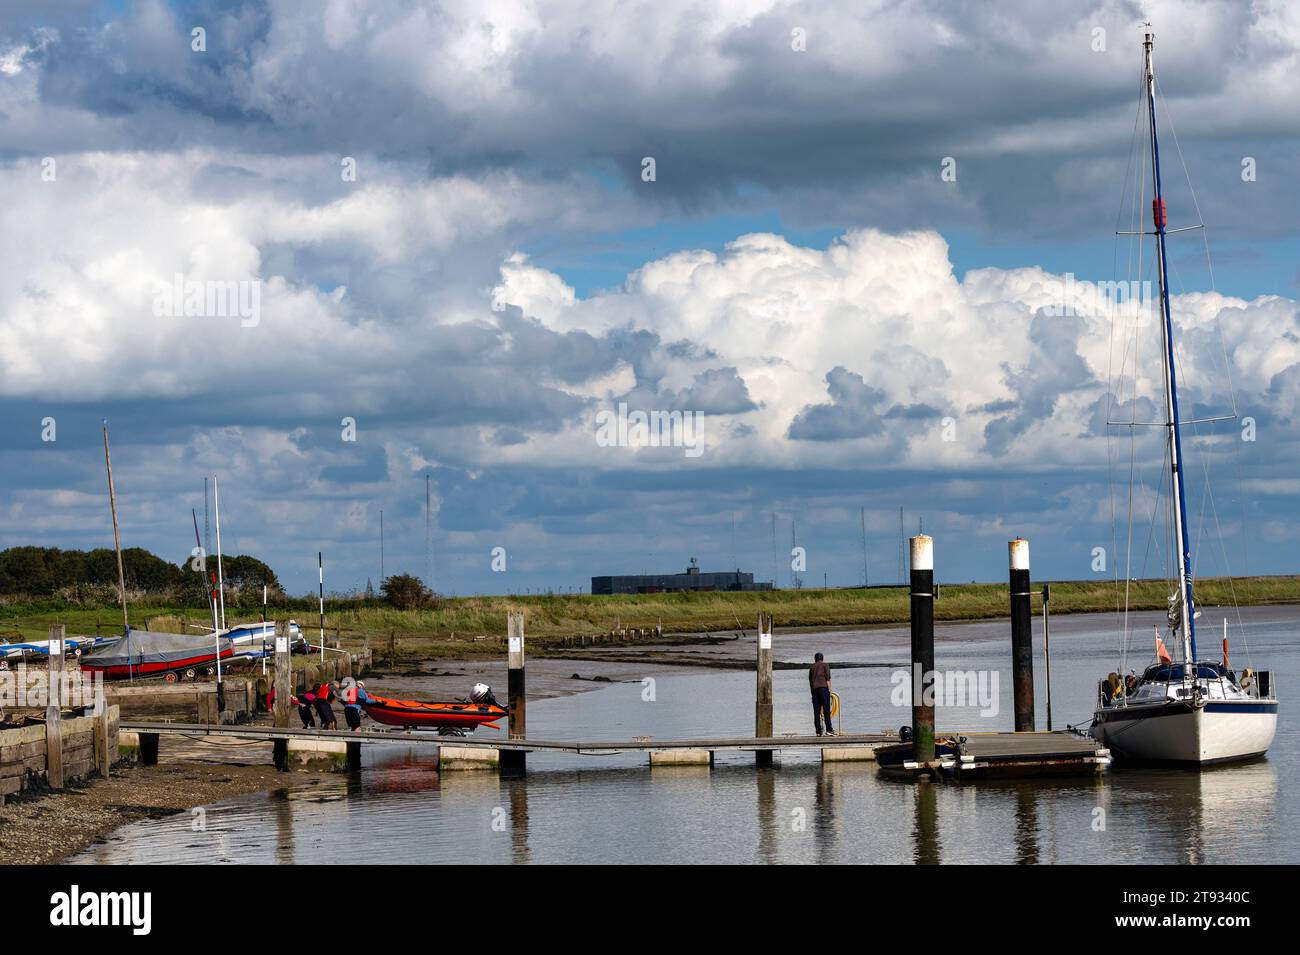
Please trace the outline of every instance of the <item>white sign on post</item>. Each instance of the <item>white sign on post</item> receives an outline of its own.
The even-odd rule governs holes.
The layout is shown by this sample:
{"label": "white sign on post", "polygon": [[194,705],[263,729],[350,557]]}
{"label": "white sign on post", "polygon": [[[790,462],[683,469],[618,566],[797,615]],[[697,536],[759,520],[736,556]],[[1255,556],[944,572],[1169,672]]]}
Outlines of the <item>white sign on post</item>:
{"label": "white sign on post", "polygon": [[522,653],[523,647],[523,642],[522,637],[514,636],[509,637],[509,643],[508,648],[510,653],[515,654]]}
{"label": "white sign on post", "polygon": [[760,632],[759,637],[759,649],[772,649],[772,636],[770,633]]}
{"label": "white sign on post", "polygon": [[276,639],[275,650],[277,653],[288,652],[289,648],[288,643],[288,638],[283,636],[277,636]]}

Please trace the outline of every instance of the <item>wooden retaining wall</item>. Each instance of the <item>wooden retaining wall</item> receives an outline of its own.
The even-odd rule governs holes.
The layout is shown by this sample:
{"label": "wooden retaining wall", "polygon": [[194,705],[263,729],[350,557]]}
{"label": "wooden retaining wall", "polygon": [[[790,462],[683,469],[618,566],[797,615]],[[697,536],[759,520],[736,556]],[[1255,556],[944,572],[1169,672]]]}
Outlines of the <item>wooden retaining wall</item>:
{"label": "wooden retaining wall", "polygon": [[[116,705],[107,707],[101,715],[77,716],[65,715],[59,722],[59,737],[61,745],[55,762],[61,764],[62,785],[97,773],[106,776],[117,753],[120,710]],[[34,783],[49,784],[50,757],[46,723],[40,722],[12,729],[0,729],[0,803],[8,796],[29,788]]]}

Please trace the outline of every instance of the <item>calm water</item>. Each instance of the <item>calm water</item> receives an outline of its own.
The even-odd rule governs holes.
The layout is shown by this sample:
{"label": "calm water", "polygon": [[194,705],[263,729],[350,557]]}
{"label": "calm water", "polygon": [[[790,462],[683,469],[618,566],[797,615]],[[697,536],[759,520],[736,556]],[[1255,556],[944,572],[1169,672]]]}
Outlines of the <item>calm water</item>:
{"label": "calm water", "polygon": [[[781,757],[776,769],[756,771],[748,754],[720,755],[715,768],[645,768],[645,756],[531,756],[526,780],[502,780],[494,773],[452,773],[441,779],[420,747],[365,747],[366,769],[360,776],[292,786],[282,793],[237,799],[207,808],[205,832],[193,832],[189,814],[130,825],[76,860],[93,863],[313,862],[346,848],[365,862],[442,863],[520,862],[733,863],[772,862],[1235,863],[1300,861],[1300,807],[1297,803],[1296,710],[1289,700],[1300,686],[1300,607],[1245,610],[1250,654],[1234,635],[1233,665],[1272,669],[1282,700],[1277,737],[1267,760],[1199,772],[1114,769],[1098,780],[922,786],[879,778],[873,764],[821,764],[816,755]],[[705,670],[657,678],[652,702],[644,701],[642,683],[620,684],[529,706],[529,734],[547,738],[685,737],[752,733],[754,674]],[[1118,664],[1112,616],[1056,617],[1052,626],[1054,726],[1089,721],[1096,680]],[[939,708],[939,728],[974,730],[1012,728],[1008,623],[994,622],[940,627],[935,663],[939,667],[999,673],[998,714],[984,718],[977,708]],[[901,629],[775,637],[777,659],[807,661],[818,648],[832,661],[906,664],[908,638]],[[910,711],[891,705],[891,668],[836,670],[846,730],[874,731],[906,723]],[[796,670],[775,673],[776,733],[807,732],[810,721],[806,675]],[[1040,621],[1035,621],[1038,727],[1046,725]],[[1209,645],[1218,647],[1217,612],[1207,609],[1202,624]],[[1130,666],[1144,666],[1150,653],[1145,636]]]}

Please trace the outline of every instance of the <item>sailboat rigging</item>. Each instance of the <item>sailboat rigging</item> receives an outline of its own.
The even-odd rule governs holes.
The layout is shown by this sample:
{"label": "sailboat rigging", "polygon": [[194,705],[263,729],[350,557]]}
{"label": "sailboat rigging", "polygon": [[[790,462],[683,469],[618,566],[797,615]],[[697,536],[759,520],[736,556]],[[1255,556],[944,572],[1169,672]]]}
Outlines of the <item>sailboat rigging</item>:
{"label": "sailboat rigging", "polygon": [[1180,652],[1181,662],[1175,661],[1156,630],[1156,661],[1140,678],[1113,673],[1099,683],[1098,702],[1090,732],[1110,748],[1117,758],[1144,762],[1202,764],[1246,759],[1262,755],[1271,744],[1276,729],[1277,705],[1269,672],[1243,671],[1241,678],[1228,666],[1226,620],[1222,663],[1202,660],[1197,652],[1192,553],[1189,541],[1175,340],[1170,297],[1166,242],[1169,231],[1161,172],[1153,58],[1154,34],[1147,32],[1144,39],[1143,97],[1145,101],[1153,188],[1152,231],[1139,234],[1155,236],[1160,311],[1161,353],[1166,441],[1164,459],[1168,469],[1173,551],[1176,555],[1178,590],[1171,596],[1167,624],[1171,642]]}

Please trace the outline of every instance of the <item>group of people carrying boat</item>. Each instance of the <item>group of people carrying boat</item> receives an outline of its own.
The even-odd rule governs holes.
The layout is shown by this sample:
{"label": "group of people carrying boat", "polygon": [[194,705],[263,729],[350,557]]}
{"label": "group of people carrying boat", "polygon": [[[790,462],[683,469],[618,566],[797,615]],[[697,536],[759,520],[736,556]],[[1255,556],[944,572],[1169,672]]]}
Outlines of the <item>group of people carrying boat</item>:
{"label": "group of people carrying boat", "polygon": [[[349,676],[341,680],[327,681],[291,696],[290,703],[297,708],[304,729],[315,728],[318,720],[321,729],[334,730],[338,728],[333,708],[335,701],[342,703],[347,728],[354,732],[360,729],[362,708],[368,704],[370,698],[366,692],[364,683]],[[275,701],[275,691],[273,686],[267,696],[267,711],[273,710]]]}

